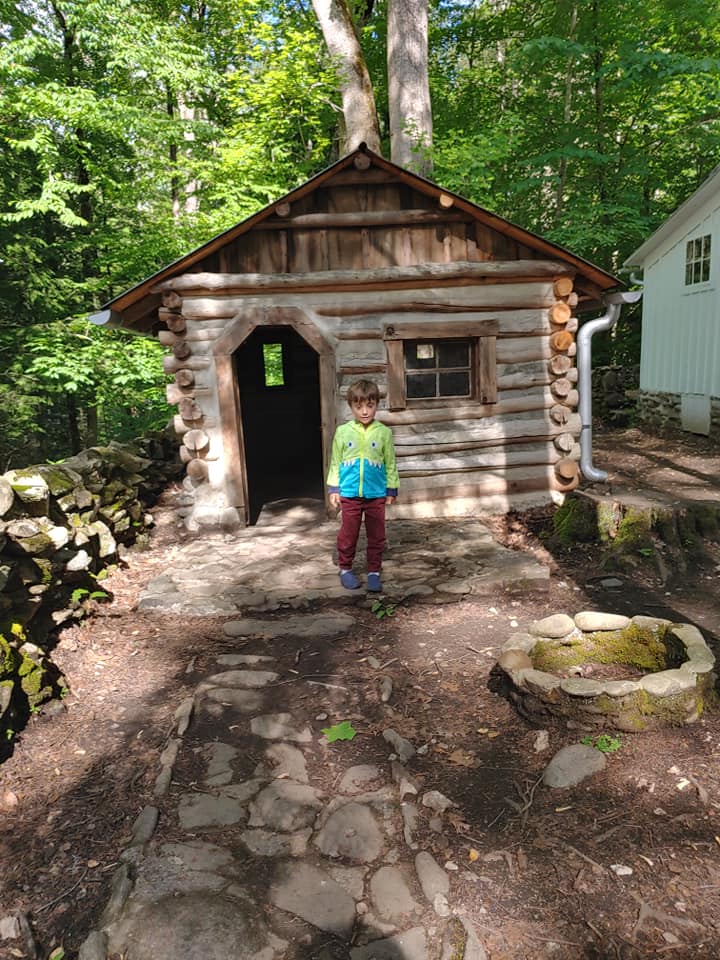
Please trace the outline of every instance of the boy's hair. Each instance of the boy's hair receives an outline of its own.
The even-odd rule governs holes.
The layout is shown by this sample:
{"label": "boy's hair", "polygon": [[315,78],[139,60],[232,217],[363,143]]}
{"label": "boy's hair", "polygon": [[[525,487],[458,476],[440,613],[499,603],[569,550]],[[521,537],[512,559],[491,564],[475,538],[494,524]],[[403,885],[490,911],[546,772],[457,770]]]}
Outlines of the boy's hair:
{"label": "boy's hair", "polygon": [[365,379],[359,379],[350,385],[347,390],[346,398],[349,405],[366,400],[373,400],[376,404],[379,402],[380,396],[378,385],[373,381]]}

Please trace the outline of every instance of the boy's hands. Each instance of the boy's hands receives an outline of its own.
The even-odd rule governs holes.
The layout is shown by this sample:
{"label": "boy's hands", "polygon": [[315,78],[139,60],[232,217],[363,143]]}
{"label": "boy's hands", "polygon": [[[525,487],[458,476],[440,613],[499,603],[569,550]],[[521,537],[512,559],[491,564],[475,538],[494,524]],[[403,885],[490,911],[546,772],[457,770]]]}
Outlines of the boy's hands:
{"label": "boy's hands", "polygon": [[385,501],[387,505],[391,505],[396,501],[397,497],[395,496],[387,496]]}
{"label": "boy's hands", "polygon": [[337,509],[341,506],[340,494],[336,493],[329,493],[329,501],[331,506]]}

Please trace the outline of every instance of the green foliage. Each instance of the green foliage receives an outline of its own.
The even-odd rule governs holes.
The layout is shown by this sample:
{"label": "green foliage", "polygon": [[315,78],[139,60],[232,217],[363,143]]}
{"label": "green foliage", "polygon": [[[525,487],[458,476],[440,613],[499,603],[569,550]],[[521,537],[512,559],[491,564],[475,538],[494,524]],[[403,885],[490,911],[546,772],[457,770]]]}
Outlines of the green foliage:
{"label": "green foliage", "polygon": [[328,743],[340,740],[352,740],[355,736],[357,732],[349,721],[342,721],[341,723],[322,729],[322,733],[326,736]]}
{"label": "green foliage", "polygon": [[378,620],[380,620],[386,617],[391,617],[394,615],[396,608],[396,604],[388,603],[381,600],[375,600],[371,606],[371,610]]}
{"label": "green foliage", "polygon": [[[122,291],[294,187],[335,160],[340,114],[337,65],[330,62],[311,6],[285,0],[218,0],[211,4],[118,0],[0,3],[0,467],[57,459],[97,440],[128,439],[168,419],[157,345],[89,327],[83,318]],[[717,162],[720,8],[703,0],[613,0],[589,5],[560,0],[529,0],[523,3],[433,3],[430,12],[429,63],[434,102],[434,180],[612,270],[697,187]],[[376,95],[382,136],[387,144],[386,4],[352,4]],[[631,362],[639,355],[639,308],[624,311],[619,327],[598,345],[598,362]]]}
{"label": "green foliage", "polygon": [[602,753],[609,754],[617,751],[622,747],[621,735],[613,736],[606,734],[601,734],[595,737],[587,736],[582,739],[580,743],[593,747]]}

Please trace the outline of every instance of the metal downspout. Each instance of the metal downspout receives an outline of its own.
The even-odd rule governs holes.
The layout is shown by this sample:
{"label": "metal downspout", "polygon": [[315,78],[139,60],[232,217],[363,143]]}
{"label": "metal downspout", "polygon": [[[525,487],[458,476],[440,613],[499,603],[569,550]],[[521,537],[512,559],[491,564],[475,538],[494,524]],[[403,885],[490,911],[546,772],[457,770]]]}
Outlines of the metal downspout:
{"label": "metal downspout", "polygon": [[592,358],[591,341],[596,332],[611,330],[619,318],[622,304],[638,302],[642,295],[642,291],[611,294],[604,298],[607,309],[604,315],[585,324],[579,330],[577,340],[577,358],[579,395],[578,410],[581,420],[580,444],[581,448],[580,468],[584,478],[592,482],[599,482],[607,480],[607,473],[594,467],[592,461]]}

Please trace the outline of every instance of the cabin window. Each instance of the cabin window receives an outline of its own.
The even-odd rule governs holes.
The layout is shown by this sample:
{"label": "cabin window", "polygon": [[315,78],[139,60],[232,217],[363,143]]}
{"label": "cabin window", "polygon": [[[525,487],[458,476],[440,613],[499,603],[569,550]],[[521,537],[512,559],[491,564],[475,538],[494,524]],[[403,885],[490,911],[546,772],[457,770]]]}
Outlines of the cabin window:
{"label": "cabin window", "polygon": [[711,237],[710,234],[687,241],[686,247],[685,280],[686,286],[709,281],[710,277]]}
{"label": "cabin window", "polygon": [[264,384],[267,387],[284,386],[285,382],[284,376],[283,355],[283,347],[282,343],[264,343],[263,348]]}
{"label": "cabin window", "polygon": [[383,330],[388,360],[388,406],[392,411],[409,407],[440,405],[455,402],[486,404],[496,403],[497,397],[495,361],[496,321],[489,320],[470,323],[459,322],[389,325]]}
{"label": "cabin window", "polygon": [[472,395],[472,370],[473,342],[469,339],[451,339],[449,340],[413,340],[403,341],[406,395],[407,400],[418,399],[462,398],[470,399]]}

